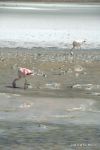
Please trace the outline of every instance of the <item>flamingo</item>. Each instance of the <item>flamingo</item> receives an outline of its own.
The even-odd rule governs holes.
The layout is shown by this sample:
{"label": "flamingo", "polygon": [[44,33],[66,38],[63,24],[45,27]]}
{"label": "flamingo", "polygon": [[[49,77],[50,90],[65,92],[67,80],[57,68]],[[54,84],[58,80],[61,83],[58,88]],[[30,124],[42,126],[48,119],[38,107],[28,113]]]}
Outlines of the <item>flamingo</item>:
{"label": "flamingo", "polygon": [[34,75],[33,71],[29,69],[20,67],[18,69],[18,77],[13,80],[12,85],[13,88],[16,88],[16,81],[22,79],[20,78],[25,78],[24,87],[24,89],[28,88],[28,84],[26,78],[26,76],[33,75]]}
{"label": "flamingo", "polygon": [[81,42],[73,41],[72,45],[74,46],[72,48],[70,54],[73,55],[73,54],[72,50],[76,48],[77,48],[81,49],[81,45],[85,43],[86,41],[85,40]]}

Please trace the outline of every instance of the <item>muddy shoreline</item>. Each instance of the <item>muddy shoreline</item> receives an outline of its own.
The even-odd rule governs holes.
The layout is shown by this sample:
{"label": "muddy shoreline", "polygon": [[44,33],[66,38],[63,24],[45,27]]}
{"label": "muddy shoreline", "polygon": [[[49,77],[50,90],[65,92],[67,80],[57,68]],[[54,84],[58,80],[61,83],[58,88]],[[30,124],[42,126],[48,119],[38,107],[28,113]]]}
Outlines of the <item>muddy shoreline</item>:
{"label": "muddy shoreline", "polygon": [[[99,78],[100,72],[99,73],[100,57],[100,52],[93,50],[95,51],[74,50],[74,54],[70,56],[70,50],[49,50],[38,48],[30,49],[30,50],[19,48],[11,48],[13,49],[7,48],[0,48],[0,92],[15,93],[19,93],[37,96],[41,96],[68,97],[77,96],[79,95],[76,89],[73,89],[73,85],[78,84],[100,84]],[[34,70],[37,72],[35,76],[27,78],[30,84],[31,84],[31,88],[24,90],[23,87],[24,79],[21,79],[17,84],[17,88],[15,89],[12,88],[12,83],[13,79],[17,76],[17,68],[20,67],[25,67]],[[84,94],[81,89],[77,89],[79,90],[80,90],[80,96],[83,96]],[[46,74],[46,77],[42,76],[42,74]]]}

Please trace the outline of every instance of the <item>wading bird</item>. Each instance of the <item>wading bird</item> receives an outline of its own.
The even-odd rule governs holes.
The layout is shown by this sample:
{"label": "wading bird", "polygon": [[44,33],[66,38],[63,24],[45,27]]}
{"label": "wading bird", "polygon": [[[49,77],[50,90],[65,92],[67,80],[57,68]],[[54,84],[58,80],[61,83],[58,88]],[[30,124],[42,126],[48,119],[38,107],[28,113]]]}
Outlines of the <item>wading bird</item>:
{"label": "wading bird", "polygon": [[72,49],[71,48],[70,54],[73,55],[73,51],[71,51],[76,48],[79,49],[81,49],[81,45],[85,43],[86,41],[85,40],[81,42],[73,41],[72,45],[73,45]]}
{"label": "wading bird", "polygon": [[16,81],[22,78],[25,78],[24,87],[24,89],[28,88],[28,84],[26,78],[27,76],[31,75],[35,75],[32,70],[25,68],[19,67],[18,70],[18,77],[13,80],[12,85],[13,88],[16,88]]}

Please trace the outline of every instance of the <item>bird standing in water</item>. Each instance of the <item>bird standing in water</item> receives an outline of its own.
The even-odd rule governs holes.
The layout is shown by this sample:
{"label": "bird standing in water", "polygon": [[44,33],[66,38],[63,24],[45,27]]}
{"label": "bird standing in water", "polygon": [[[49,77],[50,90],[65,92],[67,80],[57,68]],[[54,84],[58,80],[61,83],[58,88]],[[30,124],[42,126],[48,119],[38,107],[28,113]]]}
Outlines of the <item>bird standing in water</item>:
{"label": "bird standing in water", "polygon": [[18,70],[18,77],[13,80],[12,85],[13,88],[16,88],[16,81],[22,79],[20,78],[25,78],[24,87],[24,89],[28,88],[28,84],[26,78],[26,76],[33,75],[34,75],[32,70],[25,68],[19,67]]}
{"label": "bird standing in water", "polygon": [[72,50],[71,48],[70,54],[73,55],[73,49],[78,48],[76,49],[81,49],[81,45],[87,42],[85,41],[87,40],[85,40],[81,42],[73,41],[72,46],[73,44]]}

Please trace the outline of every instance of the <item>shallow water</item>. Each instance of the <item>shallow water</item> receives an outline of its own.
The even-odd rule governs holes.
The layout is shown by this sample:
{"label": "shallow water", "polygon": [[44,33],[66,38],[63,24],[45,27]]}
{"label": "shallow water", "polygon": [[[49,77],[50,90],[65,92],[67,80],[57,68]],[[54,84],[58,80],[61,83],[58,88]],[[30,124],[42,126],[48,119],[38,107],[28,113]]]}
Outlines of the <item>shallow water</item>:
{"label": "shallow water", "polygon": [[[100,73],[99,69],[100,63],[100,52],[96,49],[100,47],[99,39],[100,35],[99,29],[100,7],[99,5],[65,5],[58,4],[47,6],[47,4],[39,5],[40,4],[30,7],[10,7],[0,6],[0,48],[0,59],[0,150],[74,150],[100,150],[100,83]],[[12,84],[13,79],[17,76],[17,66],[24,66],[33,69],[38,73],[32,78],[27,78],[31,84],[29,88],[26,90],[23,89],[24,78],[17,83],[17,88],[13,89]],[[72,41],[76,39],[81,40],[79,39],[87,39],[87,44],[83,47],[86,51],[74,50],[74,56],[69,55]],[[46,74],[46,77],[41,76],[42,72]],[[33,48],[31,49],[26,49],[21,47]],[[77,33],[76,27],[79,29]],[[18,47],[14,49],[10,47]],[[91,50],[87,50],[88,47]],[[97,48],[93,49],[93,47]]]}
{"label": "shallow water", "polygon": [[82,46],[82,48],[87,49],[91,49],[96,48],[97,50],[100,46],[100,26],[99,28],[100,20],[100,5],[86,4],[85,5],[79,4],[71,4],[73,5],[65,4],[45,4],[39,5],[41,4],[35,4],[31,5],[31,8],[27,3],[26,7],[22,6],[23,5],[7,6],[1,5],[0,8],[0,45],[3,47],[23,47],[27,48],[38,47],[57,47],[70,48],[72,47],[71,43],[75,40],[81,41],[86,40],[87,42],[86,44]]}
{"label": "shallow water", "polygon": [[54,150],[72,150],[79,149],[94,150],[99,150],[100,146],[99,142],[100,134],[100,127],[98,126],[84,126],[86,125],[79,126],[71,124],[67,125],[47,124],[46,123],[47,129],[43,129],[41,130],[42,127],[38,127],[38,124],[36,124],[33,122],[27,122],[29,123],[23,122],[7,122],[7,124],[6,126],[6,122],[0,122],[1,131],[0,132],[0,148],[3,150],[11,150],[9,149],[18,150],[34,150],[40,150],[42,149],[47,150],[45,149]]}
{"label": "shallow water", "polygon": [[32,149],[39,150],[43,149],[56,150],[67,150],[65,149],[72,150],[80,149],[93,150],[100,150],[100,145],[99,143],[100,139],[100,118],[99,120],[100,112],[100,102],[92,97],[92,99],[80,98],[62,98],[46,97],[44,98],[23,96],[19,94],[1,93],[0,94],[0,146],[1,150],[11,150],[9,149],[18,150],[34,150]]}

